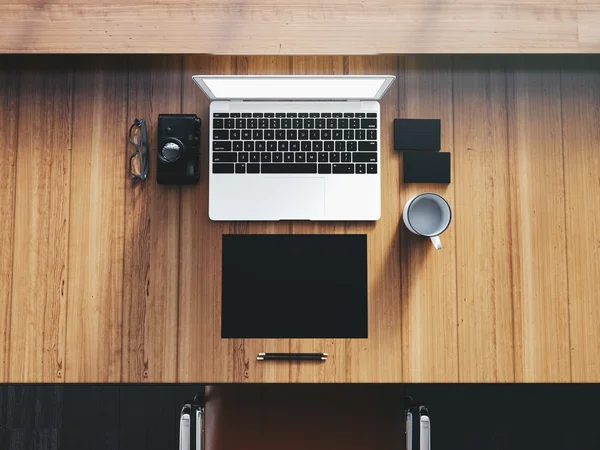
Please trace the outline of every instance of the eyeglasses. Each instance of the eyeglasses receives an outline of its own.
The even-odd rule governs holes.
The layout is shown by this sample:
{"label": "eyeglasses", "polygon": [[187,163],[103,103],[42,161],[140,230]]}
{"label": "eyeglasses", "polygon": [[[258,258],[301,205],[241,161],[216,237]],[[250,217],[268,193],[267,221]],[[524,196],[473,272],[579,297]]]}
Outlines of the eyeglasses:
{"label": "eyeglasses", "polygon": [[136,119],[129,129],[129,141],[136,149],[135,153],[132,154],[129,159],[130,172],[132,176],[132,182],[135,182],[139,180],[144,180],[147,178],[149,166],[148,147],[148,139],[145,119]]}

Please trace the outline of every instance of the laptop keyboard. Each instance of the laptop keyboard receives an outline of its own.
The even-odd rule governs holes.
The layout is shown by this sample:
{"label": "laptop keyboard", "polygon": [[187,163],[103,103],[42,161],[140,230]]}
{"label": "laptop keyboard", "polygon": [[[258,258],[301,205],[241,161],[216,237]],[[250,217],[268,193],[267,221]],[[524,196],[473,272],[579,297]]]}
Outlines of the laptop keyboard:
{"label": "laptop keyboard", "polygon": [[213,146],[212,150],[213,174],[376,174],[378,169],[377,152],[377,113],[214,113],[212,120]]}

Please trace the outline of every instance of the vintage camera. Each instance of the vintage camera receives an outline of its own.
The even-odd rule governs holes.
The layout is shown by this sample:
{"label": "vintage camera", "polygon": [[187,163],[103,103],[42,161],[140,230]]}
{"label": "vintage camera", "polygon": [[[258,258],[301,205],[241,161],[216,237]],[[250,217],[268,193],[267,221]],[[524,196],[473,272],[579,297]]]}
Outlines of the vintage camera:
{"label": "vintage camera", "polygon": [[158,118],[157,157],[157,184],[193,184],[198,182],[200,175],[199,161],[201,120],[194,114],[160,114]]}

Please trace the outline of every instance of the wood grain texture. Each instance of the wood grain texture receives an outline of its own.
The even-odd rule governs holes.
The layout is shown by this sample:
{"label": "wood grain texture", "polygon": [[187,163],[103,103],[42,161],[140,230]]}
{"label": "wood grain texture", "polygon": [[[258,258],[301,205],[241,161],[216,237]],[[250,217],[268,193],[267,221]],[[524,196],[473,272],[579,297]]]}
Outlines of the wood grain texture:
{"label": "wood grain texture", "polygon": [[597,346],[600,341],[600,307],[597,280],[600,269],[600,212],[598,196],[600,189],[600,121],[600,60],[597,56],[592,59],[574,59],[562,72],[561,78],[565,197],[566,207],[566,233],[570,330],[571,374],[573,382],[597,382],[600,371],[600,353]]}
{"label": "wood grain texture", "polygon": [[17,154],[18,132],[18,106],[20,70],[15,65],[16,61],[5,57],[0,68],[0,142],[6,143],[3,152],[5,163],[0,165],[0,216],[2,220],[2,227],[0,227],[0,256],[0,381],[9,379],[9,356],[11,323],[10,319],[13,281],[14,222]]}
{"label": "wood grain texture", "polygon": [[569,322],[565,225],[565,203],[560,83],[560,70],[555,59],[548,57],[510,57],[511,67],[507,74],[508,102],[508,128],[512,248],[513,246],[512,273],[514,299],[515,381],[570,381]]}
{"label": "wood grain texture", "polygon": [[458,326],[459,378],[460,382],[505,382],[514,380],[513,326],[512,322],[511,243],[509,191],[505,60],[489,57],[455,56],[453,62],[454,141],[455,209],[462,212],[473,211],[477,219],[462,214],[455,222],[456,232],[456,251]]}
{"label": "wood grain texture", "polygon": [[14,380],[42,379],[50,381],[63,381],[65,349],[69,215],[72,107],[72,69],[68,58],[40,58],[23,67],[20,94],[18,150],[15,186],[16,187],[12,301],[11,305],[10,370],[9,379]]}
{"label": "wood grain texture", "polygon": [[[400,225],[402,284],[402,319],[403,381],[434,381],[458,382],[458,360],[456,286],[456,226],[458,210],[453,221],[441,237],[444,248],[436,252],[431,242],[409,232],[404,225]],[[451,58],[444,56],[404,57],[400,59],[399,98],[399,118],[441,118],[441,151],[453,153],[453,128],[452,77]],[[412,197],[424,192],[434,192],[443,196],[455,210],[454,193],[454,184],[400,184],[400,209]]]}
{"label": "wood grain texture", "polygon": [[[123,351],[122,362],[123,379],[130,381],[176,381],[177,361],[177,334],[179,283],[179,243],[180,187],[156,185],[156,160],[157,118],[160,113],[181,113],[182,56],[136,56],[129,59],[128,123],[132,123],[137,118],[145,118],[147,123],[150,153],[150,170],[146,183],[139,182],[126,187],[124,272],[123,279]],[[133,146],[128,146],[128,155],[135,151]]]}
{"label": "wood grain texture", "polygon": [[129,188],[127,160],[127,71],[125,58],[95,57],[81,57],[76,67],[74,98],[73,141],[69,249],[69,294],[67,324],[67,335],[65,380],[70,381],[119,381],[121,377],[122,320],[125,190]]}
{"label": "wood grain texture", "polygon": [[[600,48],[600,32],[593,26],[597,17],[597,4],[572,0],[559,2],[496,0],[405,0],[401,1],[381,0],[367,4],[360,0],[335,0],[325,3],[315,0],[299,2],[249,0],[245,2],[206,0],[190,2],[181,0],[159,3],[142,0],[136,0],[125,5],[112,2],[93,3],[88,0],[73,2],[54,0],[45,3],[42,9],[35,0],[22,1],[2,0],[4,26],[0,32],[0,53],[202,53],[235,55],[310,54],[439,53],[558,53],[597,52]],[[165,23],[178,24],[173,28]]]}

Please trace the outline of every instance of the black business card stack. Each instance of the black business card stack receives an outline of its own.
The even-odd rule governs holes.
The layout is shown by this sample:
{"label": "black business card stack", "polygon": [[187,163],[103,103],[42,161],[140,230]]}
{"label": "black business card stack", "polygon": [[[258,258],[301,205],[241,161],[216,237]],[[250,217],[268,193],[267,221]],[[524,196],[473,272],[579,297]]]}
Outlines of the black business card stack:
{"label": "black business card stack", "polygon": [[394,146],[395,150],[403,151],[403,170],[405,183],[450,183],[451,165],[450,152],[440,152],[441,146],[441,121],[437,119],[394,119]]}

